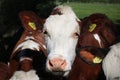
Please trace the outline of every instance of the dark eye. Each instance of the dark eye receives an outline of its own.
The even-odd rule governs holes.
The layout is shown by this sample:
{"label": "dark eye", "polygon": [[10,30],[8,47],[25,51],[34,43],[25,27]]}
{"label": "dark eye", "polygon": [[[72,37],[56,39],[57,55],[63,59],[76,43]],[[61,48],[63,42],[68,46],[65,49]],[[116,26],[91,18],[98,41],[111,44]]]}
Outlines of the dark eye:
{"label": "dark eye", "polygon": [[75,32],[72,37],[74,38],[78,38],[79,37],[79,33]]}
{"label": "dark eye", "polygon": [[50,37],[49,33],[48,33],[46,29],[43,33],[46,37]]}
{"label": "dark eye", "polygon": [[77,32],[75,33],[74,34],[75,37],[79,37],[79,35]]}
{"label": "dark eye", "polygon": [[48,32],[46,30],[42,33],[47,34],[48,34]]}

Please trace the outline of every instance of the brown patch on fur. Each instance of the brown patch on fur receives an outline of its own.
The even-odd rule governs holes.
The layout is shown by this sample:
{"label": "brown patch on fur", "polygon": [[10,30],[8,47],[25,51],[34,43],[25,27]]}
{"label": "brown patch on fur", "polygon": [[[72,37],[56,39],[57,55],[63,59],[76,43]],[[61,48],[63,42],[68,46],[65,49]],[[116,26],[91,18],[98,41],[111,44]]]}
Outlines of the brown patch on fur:
{"label": "brown patch on fur", "polygon": [[[82,20],[82,22],[81,35],[79,39],[79,44],[82,46],[89,46],[94,45],[92,46],[100,47],[100,45],[96,41],[93,35],[94,34],[98,34],[101,40],[102,48],[108,47],[109,46],[113,44],[114,44],[114,43],[116,39],[117,33],[116,28],[111,20],[104,14],[96,13],[97,14],[93,14],[89,16]],[[91,24],[96,24],[96,28],[91,32],[89,32],[89,29]]]}
{"label": "brown patch on fur", "polygon": [[51,15],[62,15],[62,14],[59,8],[55,8],[52,12]]}
{"label": "brown patch on fur", "polygon": [[[37,28],[38,29],[42,30],[44,22],[45,22],[45,19],[42,19],[33,12],[31,11],[23,11],[19,13],[19,16],[25,29],[29,31],[31,31],[31,27],[27,24],[30,22],[34,22]],[[33,30],[32,29],[32,31],[33,31]]]}
{"label": "brown patch on fur", "polygon": [[21,67],[20,65],[21,68],[20,69],[26,72],[32,69],[33,68],[32,63],[32,61],[30,60],[24,59],[26,60],[21,61],[20,63]]}

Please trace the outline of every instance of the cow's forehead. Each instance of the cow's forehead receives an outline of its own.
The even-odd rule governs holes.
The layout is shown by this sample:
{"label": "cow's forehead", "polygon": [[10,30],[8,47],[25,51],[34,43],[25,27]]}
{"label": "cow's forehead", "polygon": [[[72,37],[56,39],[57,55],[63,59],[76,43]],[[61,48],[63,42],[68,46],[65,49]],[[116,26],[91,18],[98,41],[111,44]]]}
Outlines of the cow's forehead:
{"label": "cow's forehead", "polygon": [[46,21],[45,26],[44,24],[46,30],[47,28],[47,31],[53,33],[53,34],[57,34],[62,33],[60,34],[64,33],[68,32],[66,33],[69,33],[67,34],[75,32],[79,32],[79,26],[75,18],[74,19],[70,19],[64,15],[51,15]]}

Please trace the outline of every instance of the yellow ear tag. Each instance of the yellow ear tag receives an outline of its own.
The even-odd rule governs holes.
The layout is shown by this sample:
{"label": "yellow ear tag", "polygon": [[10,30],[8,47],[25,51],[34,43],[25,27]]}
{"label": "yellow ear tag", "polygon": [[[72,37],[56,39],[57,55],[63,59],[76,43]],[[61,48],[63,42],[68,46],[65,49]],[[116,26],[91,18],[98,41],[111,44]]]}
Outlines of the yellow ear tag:
{"label": "yellow ear tag", "polygon": [[93,63],[97,64],[100,63],[101,63],[102,59],[98,57],[96,57],[93,59]]}
{"label": "yellow ear tag", "polygon": [[36,26],[34,22],[29,22],[28,25],[34,30],[36,30]]}
{"label": "yellow ear tag", "polygon": [[89,27],[89,31],[91,32],[96,28],[96,24],[91,24]]}

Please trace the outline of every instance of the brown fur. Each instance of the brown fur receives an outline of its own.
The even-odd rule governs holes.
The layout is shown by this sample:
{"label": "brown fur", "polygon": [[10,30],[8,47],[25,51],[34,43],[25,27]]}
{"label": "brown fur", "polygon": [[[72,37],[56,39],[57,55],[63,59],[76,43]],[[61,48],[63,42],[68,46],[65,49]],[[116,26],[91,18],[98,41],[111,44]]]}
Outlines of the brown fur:
{"label": "brown fur", "polygon": [[[87,17],[82,21],[82,25],[81,34],[79,38],[78,45],[82,47],[88,46],[92,46],[100,48],[104,48],[108,47],[113,44],[114,44],[117,36],[116,35],[115,28],[111,20],[110,21],[108,17],[107,19],[107,16],[103,14],[95,13],[97,14],[93,14]],[[73,66],[68,78],[70,80],[98,80],[99,75],[101,74],[101,70],[102,70],[101,64],[91,65],[88,64],[82,60],[77,56],[76,56]],[[100,46],[93,36],[93,34],[94,34],[96,33],[100,36],[102,47],[100,47]],[[89,27],[91,24],[95,24],[97,25],[95,29],[91,32],[89,32]],[[105,80],[102,76],[99,80]],[[103,52],[102,54],[104,54]]]}
{"label": "brown fur", "polygon": [[[11,75],[17,70],[19,70],[19,66],[21,66],[21,70],[27,71],[33,68],[32,67],[32,66],[30,61],[25,62],[27,61],[25,60],[20,63],[12,58],[16,55],[17,55],[17,51],[18,53],[21,49],[20,47],[19,49],[15,51],[15,50],[17,46],[25,41],[26,36],[30,36],[34,37],[34,40],[32,40],[39,44],[39,49],[43,51],[45,56],[47,56],[46,50],[43,46],[45,43],[44,36],[42,32],[43,24],[45,21],[45,19],[38,18],[40,17],[38,16],[33,12],[31,11],[22,11],[24,12],[20,12],[19,16],[21,20],[22,24],[24,28],[24,32],[23,32],[21,37],[19,41],[17,42],[16,46],[15,46],[10,58],[10,67]],[[30,22],[34,22],[36,27],[36,29],[35,30],[31,28],[28,24]],[[29,64],[26,66],[23,64],[25,63]]]}
{"label": "brown fur", "polygon": [[8,65],[4,63],[0,62],[0,80],[8,80],[10,76],[10,71]]}
{"label": "brown fur", "polygon": [[[116,32],[116,28],[111,20],[104,14],[96,13],[97,14],[93,14],[83,20],[82,22],[81,35],[79,39],[79,44],[82,46],[89,46],[93,45],[94,46],[99,47],[99,46],[95,40],[94,41],[93,34],[97,33],[100,37],[102,41],[102,48],[103,48],[107,47],[111,45],[115,42],[117,34]],[[89,32],[89,26],[92,24],[96,24],[96,28],[91,32]]]}
{"label": "brown fur", "polygon": [[61,15],[62,15],[62,14],[59,8],[55,8],[52,12],[51,15],[57,15],[55,14]]}

